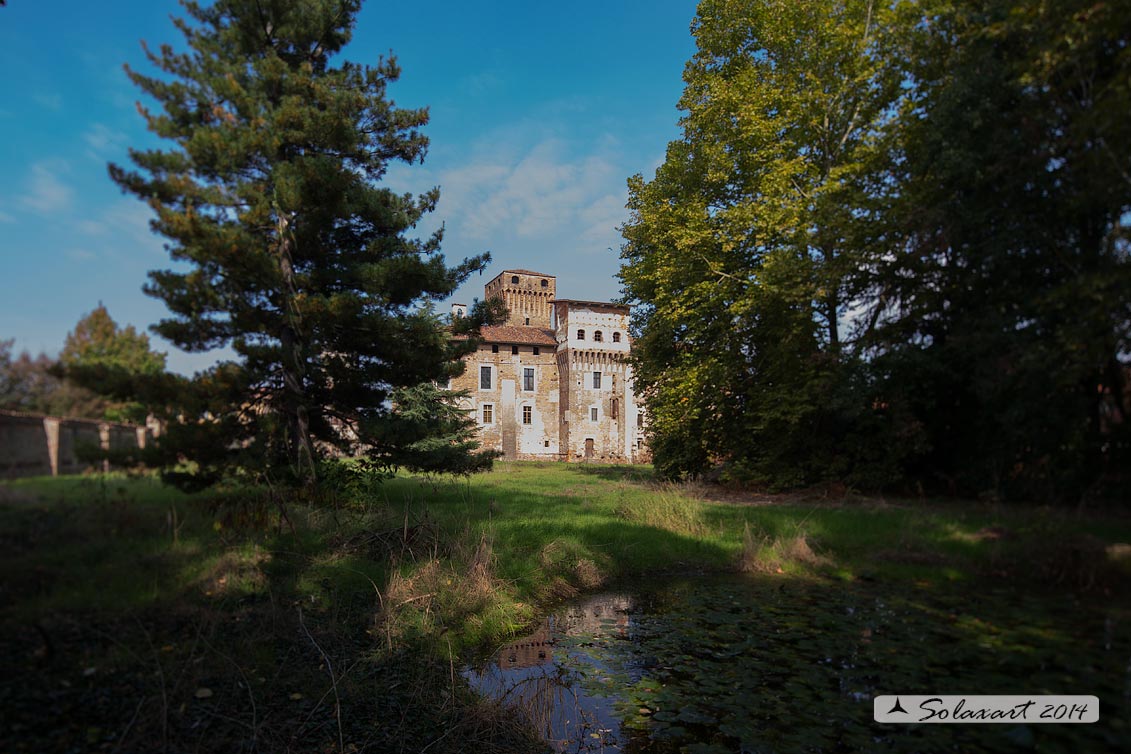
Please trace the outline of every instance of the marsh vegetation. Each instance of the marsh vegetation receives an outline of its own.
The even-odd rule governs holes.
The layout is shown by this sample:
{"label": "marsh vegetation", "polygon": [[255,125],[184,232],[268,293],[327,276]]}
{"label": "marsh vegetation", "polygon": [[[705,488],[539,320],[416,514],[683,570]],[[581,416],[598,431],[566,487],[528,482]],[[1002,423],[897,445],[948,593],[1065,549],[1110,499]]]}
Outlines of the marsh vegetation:
{"label": "marsh vegetation", "polygon": [[[528,751],[542,744],[523,713],[473,694],[461,672],[467,664],[523,637],[558,606],[629,584],[636,603],[663,607],[631,614],[632,640],[607,661],[615,711],[635,742],[673,736],[671,746],[688,744],[674,728],[719,730],[725,738],[694,740],[720,746],[757,739],[781,748],[797,742],[771,725],[789,704],[828,705],[834,728],[797,716],[798,741],[822,749],[855,749],[874,729],[855,695],[951,680],[955,691],[1098,694],[1114,706],[1085,744],[1124,740],[1115,706],[1126,703],[1128,640],[1127,580],[1131,521],[1121,512],[1080,512],[946,501],[837,497],[824,491],[788,496],[744,495],[706,486],[659,484],[647,468],[501,463],[490,473],[459,482],[403,476],[380,484],[344,483],[335,494],[287,502],[285,519],[253,488],[184,495],[147,478],[103,476],[24,480],[0,485],[3,673],[23,682],[5,685],[0,703],[4,737],[19,751],[128,750]],[[737,700],[758,714],[718,707],[713,723],[663,719],[702,678],[724,684],[730,673],[747,685],[733,690]],[[1078,725],[1040,745],[1071,750]],[[721,600],[718,583],[695,587],[722,574],[734,601]]]}

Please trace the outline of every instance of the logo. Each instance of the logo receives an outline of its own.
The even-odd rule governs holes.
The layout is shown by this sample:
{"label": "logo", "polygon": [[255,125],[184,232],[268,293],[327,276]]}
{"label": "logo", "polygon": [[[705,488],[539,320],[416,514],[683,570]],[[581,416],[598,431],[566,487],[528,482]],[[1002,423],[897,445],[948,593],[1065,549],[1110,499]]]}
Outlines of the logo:
{"label": "logo", "polygon": [[1099,720],[1099,701],[1097,696],[1021,695],[902,695],[878,695],[874,699],[874,718],[875,722],[904,724],[941,723],[1093,723]]}

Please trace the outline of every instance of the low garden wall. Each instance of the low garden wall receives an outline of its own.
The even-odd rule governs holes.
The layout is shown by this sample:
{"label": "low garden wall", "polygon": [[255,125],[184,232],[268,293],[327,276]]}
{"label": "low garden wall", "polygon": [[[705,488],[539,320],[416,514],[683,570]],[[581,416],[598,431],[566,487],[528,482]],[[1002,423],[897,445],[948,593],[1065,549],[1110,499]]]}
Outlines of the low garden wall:
{"label": "low garden wall", "polygon": [[147,427],[92,420],[74,419],[0,410],[0,478],[9,478],[79,473],[95,466],[91,462],[79,459],[82,448],[110,450],[144,449],[153,436],[152,430]]}

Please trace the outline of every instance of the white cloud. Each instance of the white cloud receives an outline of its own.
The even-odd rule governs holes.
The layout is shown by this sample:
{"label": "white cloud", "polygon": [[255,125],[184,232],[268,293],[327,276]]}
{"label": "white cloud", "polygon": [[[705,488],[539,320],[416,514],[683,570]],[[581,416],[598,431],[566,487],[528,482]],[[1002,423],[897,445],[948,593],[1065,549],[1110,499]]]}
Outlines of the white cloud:
{"label": "white cloud", "polygon": [[626,201],[627,189],[619,195],[608,194],[599,198],[578,213],[586,228],[581,234],[581,239],[599,244],[606,243],[600,250],[603,250],[609,246],[616,248],[620,242],[620,235],[617,229],[627,218]]}
{"label": "white cloud", "polygon": [[500,270],[510,268],[537,269],[557,276],[559,296],[608,301],[620,294],[616,275],[620,265],[618,250],[623,240],[616,228],[628,219],[626,178],[637,170],[629,149],[612,137],[599,133],[582,140],[576,130],[548,118],[513,122],[494,128],[461,152],[436,149],[424,167],[391,165],[384,184],[396,191],[420,192],[439,185],[441,197],[435,213],[423,219],[415,234],[422,236],[443,222],[445,229],[443,253],[452,261],[489,251],[493,259],[489,270],[466,281],[451,300],[468,302],[482,295],[483,283]]}
{"label": "white cloud", "polygon": [[595,154],[573,161],[566,156],[566,145],[550,138],[517,155],[507,154],[507,147],[492,155],[482,155],[469,164],[441,172],[438,176],[442,197],[439,211],[453,230],[472,240],[487,240],[509,235],[528,240],[551,235],[571,235],[580,240],[594,240],[601,234],[590,231],[603,224],[611,230],[619,221],[610,208],[617,203],[623,215],[623,203],[608,192],[622,180],[621,172],[608,157]]}
{"label": "white cloud", "polygon": [[154,217],[151,208],[143,202],[126,198],[121,198],[104,210],[96,220],[90,222],[92,230],[100,225],[104,232],[116,240],[124,239],[129,241],[131,247],[144,251],[147,258],[155,254],[165,258],[163,239],[152,232],[148,222]]}
{"label": "white cloud", "polygon": [[106,156],[123,150],[128,140],[126,134],[115,130],[101,123],[94,123],[83,135],[84,140],[90,148],[87,155],[97,160],[104,160]]}
{"label": "white cloud", "polygon": [[67,164],[60,161],[39,162],[32,166],[27,191],[21,200],[22,204],[31,209],[45,214],[58,212],[68,207],[73,193],[72,189],[61,180],[57,174],[67,172]]}

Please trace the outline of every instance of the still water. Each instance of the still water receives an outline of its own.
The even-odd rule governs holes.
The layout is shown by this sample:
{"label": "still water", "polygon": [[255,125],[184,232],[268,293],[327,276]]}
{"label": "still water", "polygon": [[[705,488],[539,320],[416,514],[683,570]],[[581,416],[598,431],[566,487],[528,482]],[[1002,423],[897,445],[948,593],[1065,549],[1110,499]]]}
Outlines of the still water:
{"label": "still water", "polygon": [[[904,752],[1131,751],[1131,609],[1102,599],[1083,603],[1068,595],[938,589],[928,585],[896,589],[874,584],[807,583],[771,578],[703,577],[656,585],[636,585],[565,605],[546,618],[534,633],[508,645],[464,673],[474,689],[514,707],[536,725],[553,749],[564,752],[820,752],[893,751]],[[883,725],[872,722],[873,695],[902,694],[1095,694],[1101,701],[1100,723],[1092,725]]]}

